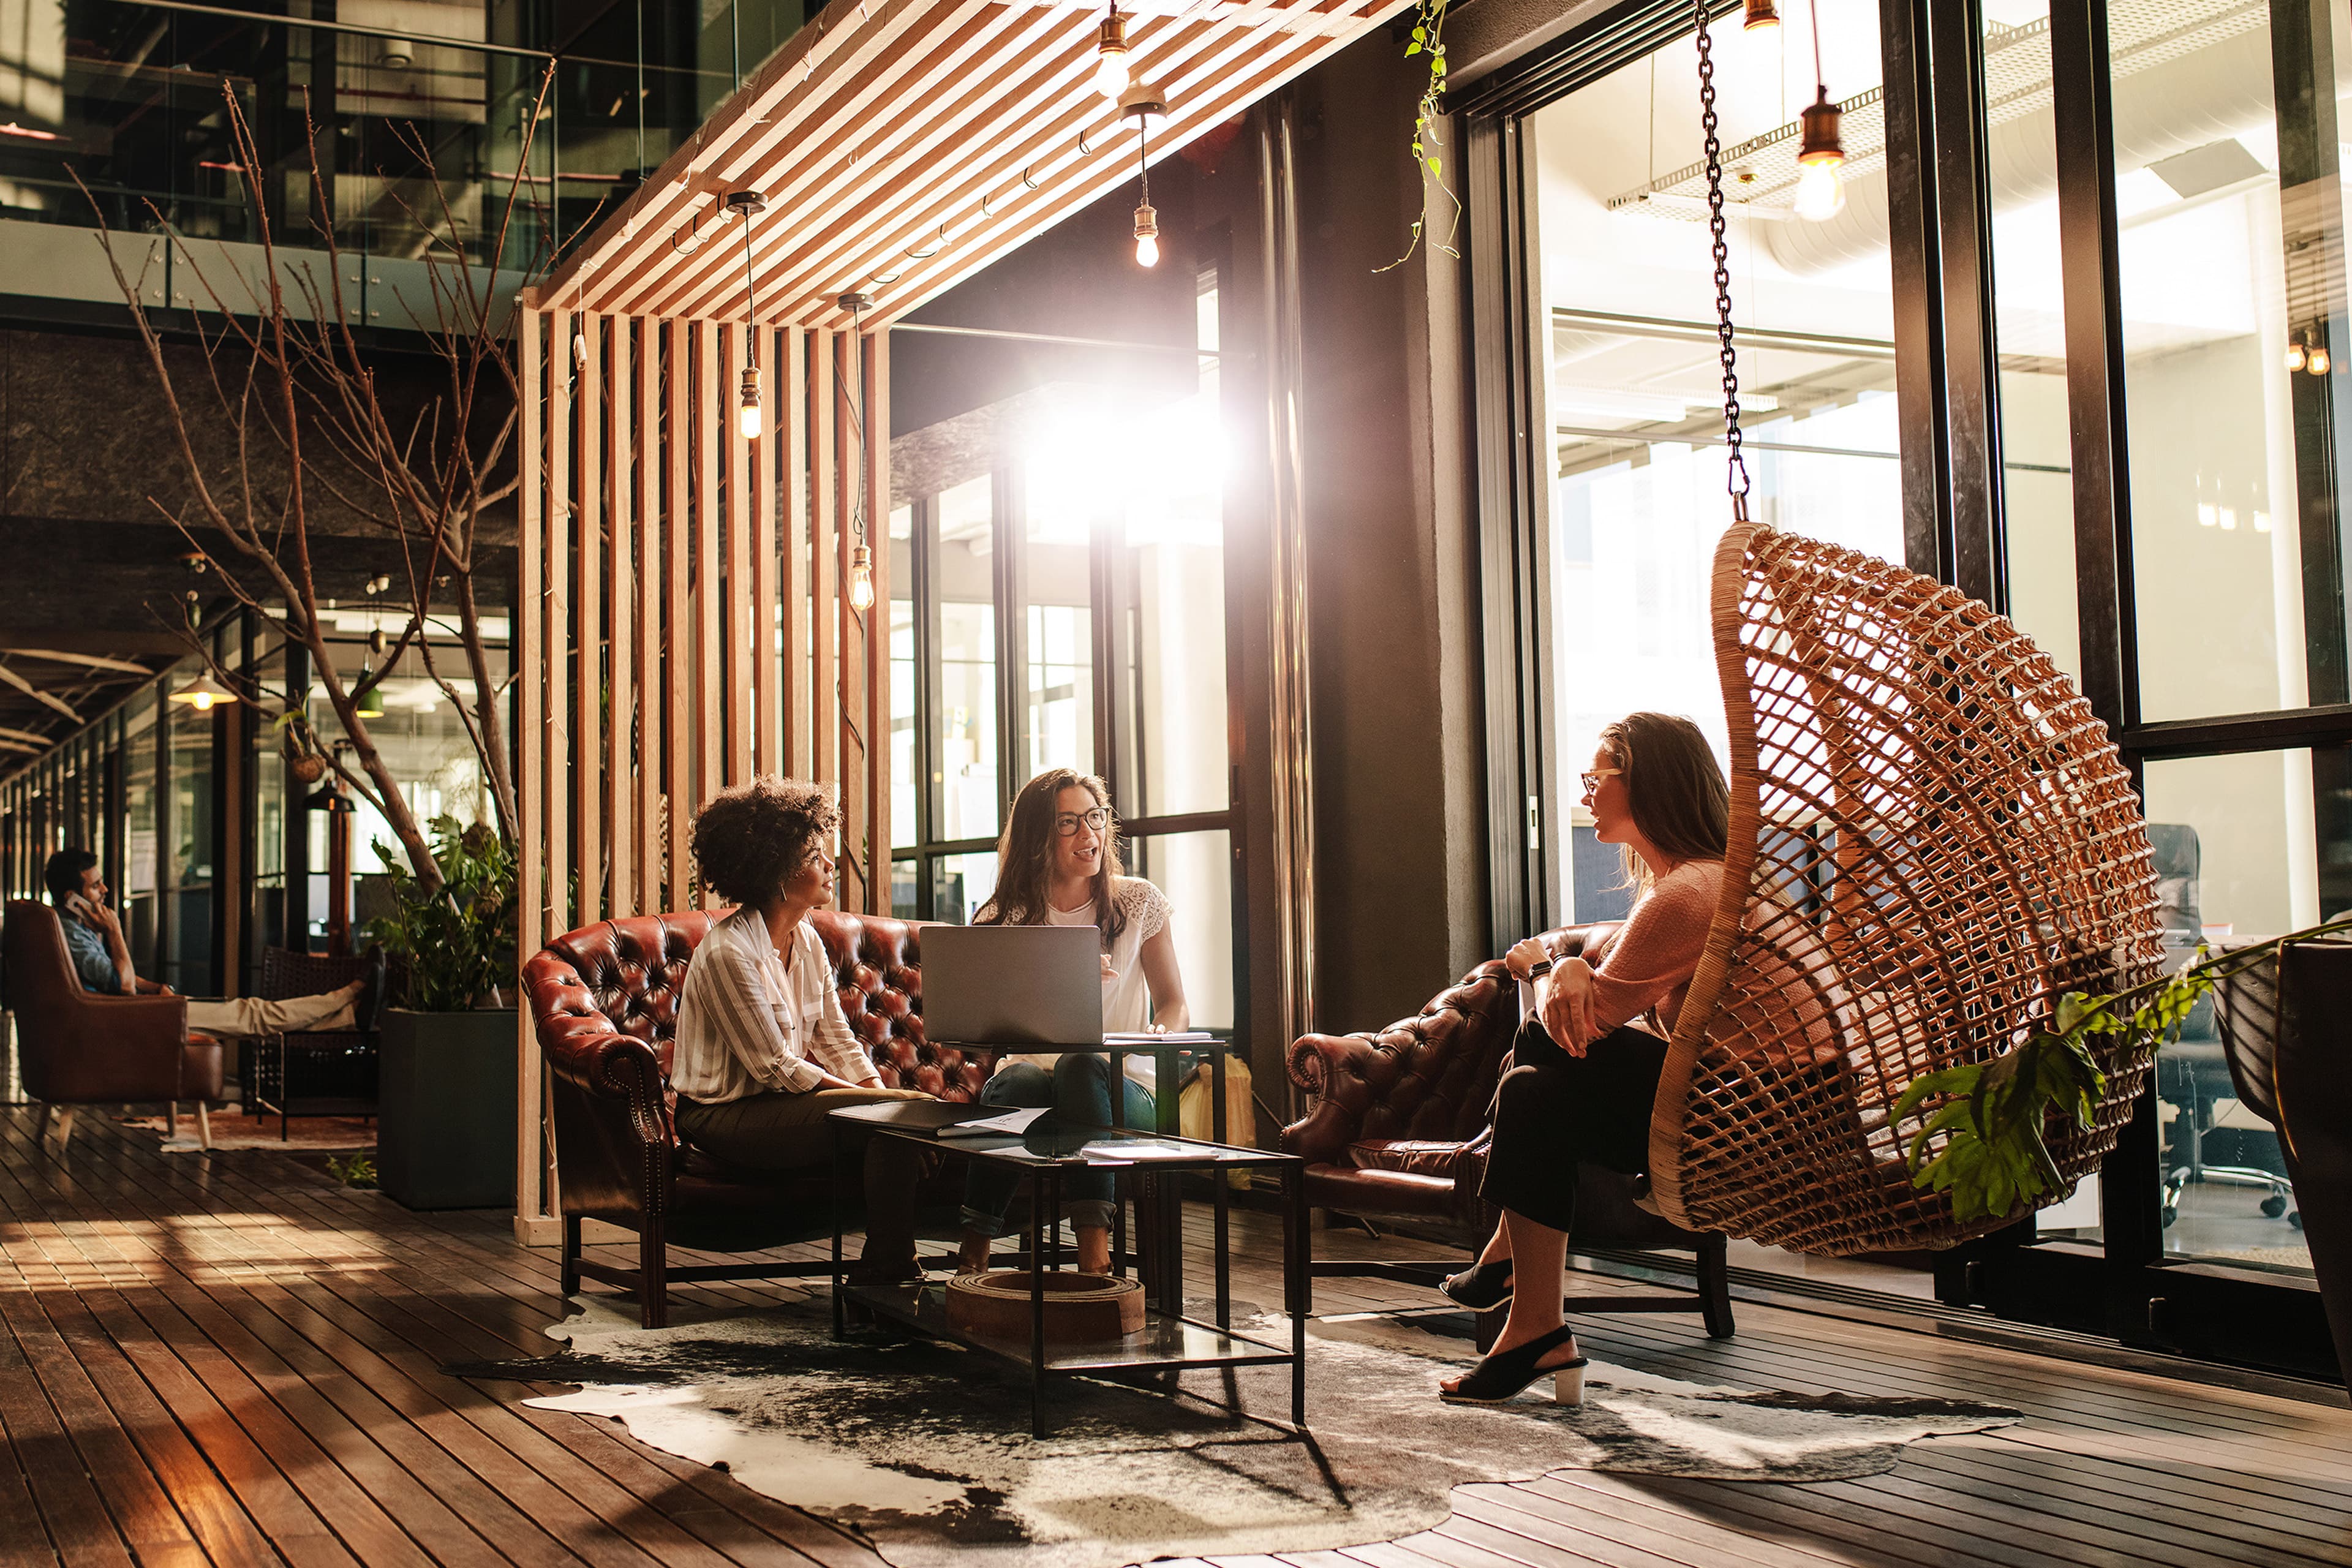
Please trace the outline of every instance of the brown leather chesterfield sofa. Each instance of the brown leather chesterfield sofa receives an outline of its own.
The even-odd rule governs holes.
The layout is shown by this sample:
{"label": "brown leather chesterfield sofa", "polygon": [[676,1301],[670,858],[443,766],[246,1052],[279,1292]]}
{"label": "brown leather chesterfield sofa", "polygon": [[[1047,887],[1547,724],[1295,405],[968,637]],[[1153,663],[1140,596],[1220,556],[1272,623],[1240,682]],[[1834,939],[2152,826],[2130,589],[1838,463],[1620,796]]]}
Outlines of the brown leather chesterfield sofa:
{"label": "brown leather chesterfield sofa", "polygon": [[[1311,1097],[1306,1115],[1282,1131],[1281,1149],[1305,1159],[1307,1203],[1360,1219],[1397,1221],[1475,1251],[1483,1246],[1498,1215],[1476,1195],[1484,1168],[1488,1107],[1519,1024],[1518,988],[1499,960],[1492,959],[1433,998],[1420,1013],[1374,1034],[1307,1035],[1294,1042],[1286,1062],[1291,1079]],[[1641,1180],[1589,1163],[1580,1166],[1576,1226],[1569,1238],[1570,1251],[1678,1249],[1696,1253],[1696,1291],[1664,1295],[1602,1295],[1565,1298],[1570,1310],[1588,1311],[1699,1311],[1713,1338],[1733,1333],[1724,1236],[1687,1232],[1635,1205]],[[1433,1285],[1455,1265],[1341,1258],[1312,1261],[1312,1278],[1377,1277]],[[1602,939],[1615,926],[1597,923],[1550,933],[1568,955]],[[1500,1329],[1499,1310],[1479,1325],[1482,1346]]]}
{"label": "brown leather chesterfield sofa", "polygon": [[159,986],[137,995],[117,996],[88,992],[74,971],[58,916],[48,905],[17,900],[0,911],[0,974],[5,974],[26,1091],[40,1107],[39,1136],[47,1136],[53,1108],[65,1107],[57,1139],[61,1152],[70,1141],[76,1105],[163,1101],[175,1126],[178,1100],[194,1100],[201,1146],[212,1148],[207,1103],[224,1093],[224,1050],[221,1042],[186,1028],[186,999]]}
{"label": "brown leather chesterfield sofa", "polygon": [[[562,1284],[570,1295],[583,1274],[636,1293],[646,1328],[666,1325],[667,1280],[803,1277],[830,1273],[830,1261],[667,1267],[667,1247],[731,1253],[768,1249],[831,1235],[830,1175],[815,1171],[783,1179],[730,1170],[677,1139],[667,1078],[677,1004],[688,962],[720,911],[636,916],[604,921],[559,937],[525,964],[522,980],[551,1079],[560,1200],[563,1219]],[[917,1088],[949,1100],[975,1100],[992,1062],[929,1044],[921,1029],[919,927],[887,918],[821,910],[811,916],[835,968],[844,1010],[887,1085]],[[582,1221],[592,1216],[637,1232],[640,1265],[625,1270],[581,1258]]]}

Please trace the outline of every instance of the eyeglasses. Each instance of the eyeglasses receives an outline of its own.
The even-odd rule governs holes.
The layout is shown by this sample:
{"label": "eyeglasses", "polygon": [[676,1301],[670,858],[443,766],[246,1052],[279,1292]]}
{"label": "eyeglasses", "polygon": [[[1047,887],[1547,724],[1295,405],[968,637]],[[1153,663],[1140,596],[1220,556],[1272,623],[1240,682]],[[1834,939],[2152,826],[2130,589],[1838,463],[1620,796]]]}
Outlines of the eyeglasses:
{"label": "eyeglasses", "polygon": [[1610,777],[1622,776],[1623,770],[1620,768],[1608,768],[1581,773],[1580,777],[1584,794],[1590,795],[1596,790],[1601,780]]}
{"label": "eyeglasses", "polygon": [[1053,819],[1055,831],[1058,837],[1075,837],[1082,822],[1087,829],[1098,834],[1106,830],[1110,816],[1106,808],[1097,807],[1082,814],[1060,813]]}

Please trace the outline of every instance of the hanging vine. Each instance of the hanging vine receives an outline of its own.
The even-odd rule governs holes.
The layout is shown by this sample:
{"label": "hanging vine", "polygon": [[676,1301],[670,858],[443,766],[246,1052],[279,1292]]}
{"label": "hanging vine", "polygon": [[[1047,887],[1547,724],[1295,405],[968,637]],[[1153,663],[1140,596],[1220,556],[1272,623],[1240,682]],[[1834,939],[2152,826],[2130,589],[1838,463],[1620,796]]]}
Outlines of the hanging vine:
{"label": "hanging vine", "polygon": [[[1461,255],[1452,243],[1464,213],[1461,202],[1446,180],[1438,121],[1447,68],[1441,29],[1451,0],[1420,0],[1404,56],[1425,58],[1430,74],[1417,104],[1410,150],[1423,190],[1422,212],[1411,225],[1409,245],[1401,256],[1374,272],[1383,272],[1403,264],[1425,240],[1433,248],[1458,260]],[[1453,212],[1444,241],[1427,235],[1431,185],[1452,205]]]}

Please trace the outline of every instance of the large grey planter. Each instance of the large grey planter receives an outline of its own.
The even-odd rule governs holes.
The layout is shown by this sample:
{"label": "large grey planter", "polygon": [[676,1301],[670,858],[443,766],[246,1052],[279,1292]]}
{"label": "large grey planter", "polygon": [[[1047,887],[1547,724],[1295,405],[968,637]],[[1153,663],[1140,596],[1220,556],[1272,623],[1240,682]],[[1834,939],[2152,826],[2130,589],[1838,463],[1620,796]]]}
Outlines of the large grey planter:
{"label": "large grey planter", "polygon": [[377,1161],[381,1191],[414,1210],[512,1206],[517,1155],[517,1017],[513,1009],[425,1014],[394,1007],[383,1012],[381,1026],[380,1103]]}

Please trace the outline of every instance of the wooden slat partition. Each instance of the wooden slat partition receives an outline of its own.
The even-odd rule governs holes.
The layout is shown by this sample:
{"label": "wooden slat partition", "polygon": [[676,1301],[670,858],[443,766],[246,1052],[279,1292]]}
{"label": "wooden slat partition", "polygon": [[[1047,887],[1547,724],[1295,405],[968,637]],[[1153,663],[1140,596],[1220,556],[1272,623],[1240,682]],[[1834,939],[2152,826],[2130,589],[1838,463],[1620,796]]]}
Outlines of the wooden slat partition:
{"label": "wooden slat partition", "polygon": [[[765,419],[759,440],[739,435],[735,398],[748,331],[739,323],[551,310],[527,312],[522,335],[526,470],[540,475],[521,501],[523,609],[518,637],[525,952],[597,920],[688,908],[691,902],[690,821],[698,804],[719,789],[779,769],[835,786],[845,815],[842,906],[872,912],[887,909],[887,599],[868,615],[852,614],[845,601],[858,475],[885,518],[886,352],[880,335],[759,326]],[[549,1239],[561,1214],[546,1140],[545,1079],[528,1020],[523,1027],[518,1230],[530,1240]]]}
{"label": "wooden slat partition", "polygon": [[[1136,138],[1091,87],[1099,8],[1028,0],[836,0],[769,58],[700,130],[557,268],[538,302],[685,317],[739,317],[747,306],[742,237],[719,215],[727,192],[757,187],[769,200],[751,241],[767,320],[835,331],[854,324],[838,296],[845,288],[873,290],[878,305],[858,327],[888,322],[1135,175]],[[1135,79],[1161,88],[1170,111],[1150,140],[1155,158],[1171,154],[1403,9],[1408,0],[1264,0],[1260,5],[1194,4],[1132,12],[1128,32]]]}

